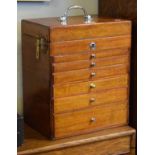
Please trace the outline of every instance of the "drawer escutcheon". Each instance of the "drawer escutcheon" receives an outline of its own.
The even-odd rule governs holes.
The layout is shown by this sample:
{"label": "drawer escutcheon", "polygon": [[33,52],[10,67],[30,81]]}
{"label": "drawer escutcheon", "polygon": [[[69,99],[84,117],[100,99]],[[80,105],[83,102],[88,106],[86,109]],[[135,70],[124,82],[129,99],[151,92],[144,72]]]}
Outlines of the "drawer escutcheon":
{"label": "drawer escutcheon", "polygon": [[89,45],[91,50],[95,50],[96,48],[96,43],[95,42],[91,42],[93,43],[89,43],[91,44]]}

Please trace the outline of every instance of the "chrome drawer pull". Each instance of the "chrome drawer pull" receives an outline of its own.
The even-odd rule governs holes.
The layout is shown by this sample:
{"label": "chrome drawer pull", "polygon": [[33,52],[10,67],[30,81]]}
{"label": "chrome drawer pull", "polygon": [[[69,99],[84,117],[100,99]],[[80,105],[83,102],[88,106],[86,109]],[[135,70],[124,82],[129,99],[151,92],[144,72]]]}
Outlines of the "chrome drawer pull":
{"label": "chrome drawer pull", "polygon": [[95,74],[97,73],[93,72],[91,73],[91,77],[93,77],[97,75]]}
{"label": "chrome drawer pull", "polygon": [[97,43],[94,42],[90,43],[90,48],[91,50],[95,50],[96,48],[96,44]]}
{"label": "chrome drawer pull", "polygon": [[95,67],[96,65],[95,61],[94,63],[93,61],[91,64],[91,67]]}
{"label": "chrome drawer pull", "polygon": [[91,58],[96,58],[96,54],[91,54]]}
{"label": "chrome drawer pull", "polygon": [[97,86],[93,83],[91,83],[90,86],[90,88],[95,88]]}
{"label": "chrome drawer pull", "polygon": [[90,102],[95,102],[95,98],[90,98]]}
{"label": "chrome drawer pull", "polygon": [[92,122],[96,122],[96,118],[94,117],[93,117],[89,120]]}

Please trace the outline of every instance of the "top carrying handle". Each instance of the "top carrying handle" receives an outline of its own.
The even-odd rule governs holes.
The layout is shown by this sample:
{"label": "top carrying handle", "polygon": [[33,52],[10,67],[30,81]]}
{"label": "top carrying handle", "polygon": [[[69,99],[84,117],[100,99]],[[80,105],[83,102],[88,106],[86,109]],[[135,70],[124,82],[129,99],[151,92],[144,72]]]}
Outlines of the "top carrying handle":
{"label": "top carrying handle", "polygon": [[86,23],[90,23],[92,21],[92,17],[89,15],[88,15],[86,10],[82,7],[77,5],[72,5],[74,6],[70,6],[65,13],[64,16],[61,16],[60,19],[62,25],[67,25],[68,14],[70,10],[77,9],[81,9],[83,11],[84,15],[84,22]]}

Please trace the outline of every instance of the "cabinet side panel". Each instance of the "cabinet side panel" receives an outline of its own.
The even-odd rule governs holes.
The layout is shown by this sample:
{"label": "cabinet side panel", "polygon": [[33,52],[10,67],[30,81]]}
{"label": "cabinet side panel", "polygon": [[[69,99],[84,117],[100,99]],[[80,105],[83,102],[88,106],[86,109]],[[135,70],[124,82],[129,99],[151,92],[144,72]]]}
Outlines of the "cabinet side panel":
{"label": "cabinet side panel", "polygon": [[[25,122],[45,136],[51,137],[51,128],[50,105],[50,96],[51,92],[50,87],[50,60],[49,53],[45,51],[40,51],[39,59],[36,59],[36,39],[34,31],[36,25],[36,29],[38,29],[37,25],[33,24],[28,25],[28,23],[24,22],[22,24],[22,52],[23,74],[23,92],[24,112],[24,116]],[[41,27],[39,25],[40,32],[40,36],[42,31]],[[43,26],[43,33],[44,31],[43,36],[45,32],[45,28]],[[48,30],[46,27],[46,33],[48,36]],[[28,34],[26,34],[27,30],[28,27]],[[31,32],[32,30],[32,34],[31,36]]]}

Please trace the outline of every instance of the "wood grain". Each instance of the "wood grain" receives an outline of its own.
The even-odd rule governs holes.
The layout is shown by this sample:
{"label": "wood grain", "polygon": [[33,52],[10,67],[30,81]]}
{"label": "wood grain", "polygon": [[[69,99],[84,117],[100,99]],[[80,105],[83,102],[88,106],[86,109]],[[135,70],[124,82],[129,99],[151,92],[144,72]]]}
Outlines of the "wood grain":
{"label": "wood grain", "polygon": [[[118,126],[127,124],[128,116],[127,118],[128,109],[127,111],[128,107],[127,104],[123,102],[122,104],[122,102],[119,104],[111,104],[104,106],[98,106],[90,108],[83,110],[67,113],[54,115],[55,121],[55,129],[56,127],[55,133],[55,137],[62,137],[74,135],[81,133],[85,133],[89,131],[93,131],[96,129],[101,129],[113,126]],[[92,117],[96,119],[96,121],[91,121]]]}
{"label": "wood grain", "polygon": [[116,20],[113,22],[105,23],[101,23],[99,24],[95,23],[95,22],[89,25],[88,24],[82,25],[78,25],[70,27],[59,27],[52,29],[52,31],[50,35],[51,36],[51,40],[53,40],[53,42],[67,41],[74,40],[81,40],[89,38],[96,38],[105,37],[114,36],[127,35],[131,33],[131,23],[130,21],[126,21],[122,22]]}
{"label": "wood grain", "polygon": [[115,56],[125,55],[130,53],[130,49],[126,48],[116,48],[118,49],[114,49],[100,50],[90,51],[78,53],[79,54],[73,54],[75,53],[64,55],[60,55],[52,56],[52,59],[54,63],[72,62],[73,61],[89,60],[93,59],[92,57],[91,59],[91,54],[95,54],[96,58],[104,58],[108,57]]}
{"label": "wood grain", "polygon": [[[129,60],[129,56],[127,55],[122,55],[120,56],[116,56],[110,57],[99,59],[90,60],[88,59],[89,60],[77,61],[72,62],[58,63],[53,63],[52,65],[54,72],[60,72],[67,71],[76,70],[90,68],[94,68],[107,66],[111,65],[124,64],[128,64]],[[92,63],[95,63],[95,66],[91,66]]]}
{"label": "wood grain", "polygon": [[[128,99],[128,89],[126,88],[119,88],[115,89],[112,89],[99,92],[95,93],[91,93],[87,94],[73,96],[62,98],[60,98],[54,99],[54,103],[55,103],[54,107],[54,111],[55,113],[59,113],[71,111],[75,111],[81,109],[91,107],[98,105],[104,105],[109,104],[115,102],[116,102],[117,105],[119,101],[127,101]],[[91,98],[94,98],[95,100],[96,101],[91,101]]]}
{"label": "wood grain", "polygon": [[118,48],[130,48],[131,44],[131,37],[130,35],[127,35],[123,36],[118,36],[114,37],[100,38],[89,39],[81,40],[68,41],[60,42],[55,42],[50,44],[50,50],[51,48],[50,54],[52,55],[67,54],[71,54],[76,53],[83,52],[91,50],[90,48],[90,44],[93,42],[97,43],[96,44],[96,49],[99,50],[109,49]]}
{"label": "wood grain", "polygon": [[[29,127],[26,124],[25,127],[25,141],[23,145],[22,146],[18,148],[18,155],[23,155],[36,154],[43,153],[41,154],[49,153],[53,154],[54,151],[58,151],[61,155],[61,150],[64,155],[64,149],[68,149],[70,150],[75,147],[78,149],[76,150],[82,150],[81,147],[88,146],[88,148],[90,148],[89,145],[90,146],[94,149],[96,149],[96,153],[92,155],[96,155],[98,151],[100,152],[100,148],[99,151],[95,146],[97,145],[92,146],[94,145],[93,144],[106,142],[107,141],[108,142],[109,140],[109,143],[103,143],[109,145],[102,145],[102,146],[101,150],[104,151],[103,147],[104,148],[106,148],[112,144],[111,142],[113,141],[117,142],[114,140],[117,139],[128,137],[130,138],[135,132],[135,130],[127,126],[109,129],[104,130],[88,134],[77,136],[72,137],[53,141],[49,140],[45,137],[44,137],[37,132],[33,130]],[[110,149],[106,149],[109,150],[114,149],[119,150],[119,148],[122,148],[122,144],[121,147],[117,147],[112,145],[112,148]],[[123,148],[127,147],[127,145],[126,147],[123,139]],[[82,154],[88,153],[87,152],[86,150],[84,153],[82,152]],[[71,154],[73,152],[68,152],[68,154]],[[119,143],[118,141],[117,145]],[[130,143],[129,146],[130,148]]]}
{"label": "wood grain", "polygon": [[[84,69],[73,71],[64,72],[54,73],[53,76],[54,82],[55,84],[59,84],[71,82],[81,81],[96,80],[100,78],[111,77],[115,76],[116,75],[120,75],[124,74],[129,73],[129,68],[127,64],[127,66],[123,65],[116,65],[112,66],[109,66],[101,68],[91,69]],[[96,76],[94,77],[91,76],[91,73],[96,73]]]}
{"label": "wood grain", "polygon": [[[52,133],[53,129],[51,131],[52,117],[49,117],[50,113],[50,112],[49,108],[52,112],[52,108],[50,108],[50,95],[51,96],[50,92],[50,88],[49,86],[51,78],[49,77],[50,73],[50,69],[49,62],[50,61],[49,56],[45,53],[41,53],[40,55],[40,59],[36,61],[35,52],[36,47],[35,49],[36,38],[34,38],[24,34],[22,34],[22,57],[23,77],[23,94],[24,114],[24,120],[30,125],[43,134],[49,137]],[[44,36],[45,31],[44,29],[43,34]],[[24,29],[26,32],[25,28],[24,26]],[[44,113],[44,115],[41,114]]]}
{"label": "wood grain", "polygon": [[[87,93],[98,92],[98,91],[110,89],[122,87],[128,87],[128,81],[129,79],[127,74],[124,74],[124,75],[112,77],[110,78],[101,79],[93,81],[82,82],[66,84],[62,84],[54,85],[54,98],[63,97],[69,96],[82,94]],[[95,88],[91,88],[90,85],[92,83],[96,85],[96,87]]]}
{"label": "wood grain", "polygon": [[134,21],[133,20],[137,19],[137,0],[117,0],[119,1],[111,0],[99,0],[99,15],[101,16],[105,16],[111,18],[109,17],[114,18],[116,19],[117,18],[123,19],[130,20]]}
{"label": "wood grain", "polygon": [[39,36],[40,36],[44,37],[49,43],[50,39],[49,32],[50,32],[49,27],[45,26],[41,25],[43,24],[38,24],[34,22],[30,22],[29,20],[22,20],[21,24],[22,26],[22,34],[27,35],[31,37],[35,38]]}
{"label": "wood grain", "polygon": [[69,148],[68,148],[61,150],[56,150],[51,153],[52,152],[40,153],[38,154],[41,155],[61,155],[59,154],[66,155],[97,155],[95,154],[99,155],[116,154],[123,154],[129,152],[130,152],[130,137],[128,136],[126,137],[118,138],[105,141],[98,142],[92,143],[86,145],[82,145]]}
{"label": "wood grain", "polygon": [[110,24],[115,24],[120,23],[118,24],[124,23],[128,23],[129,25],[130,21],[128,20],[120,19],[119,21],[114,18],[100,17],[99,17],[96,15],[91,16],[93,17],[93,22],[91,23],[84,23],[84,21],[83,16],[72,16],[68,17],[68,20],[67,25],[62,25],[59,19],[59,17],[51,17],[43,18],[29,19],[25,21],[28,22],[32,24],[41,25],[44,27],[47,27],[51,29],[51,31],[55,28],[65,28],[69,27],[68,28],[76,26],[88,26],[95,25],[93,26],[97,25],[102,24],[100,25],[105,24],[107,24],[112,23]]}
{"label": "wood grain", "polygon": [[[128,122],[128,107],[130,62],[131,34],[131,22],[127,20],[103,18],[93,17],[93,23],[87,24],[83,23],[83,17],[69,17],[68,25],[64,26],[55,18],[34,19],[30,20],[23,20],[22,25],[23,55],[23,67],[24,99],[24,113],[26,122],[30,124],[35,129],[41,133],[51,138],[62,138],[85,133],[127,124]],[[36,53],[36,39],[41,39],[38,46],[40,55],[39,59],[35,59]],[[88,105],[88,98],[92,97],[93,94],[96,99],[96,105]],[[98,120],[91,125],[89,120],[95,116]],[[90,43],[96,42],[96,49],[90,48]],[[92,54],[96,54],[95,58],[90,57]],[[97,64],[94,66],[90,65],[92,62]],[[94,88],[91,87],[92,83]]]}

